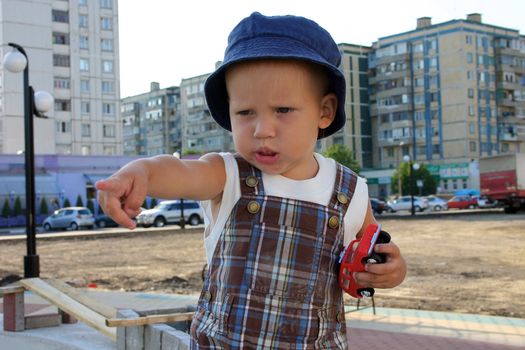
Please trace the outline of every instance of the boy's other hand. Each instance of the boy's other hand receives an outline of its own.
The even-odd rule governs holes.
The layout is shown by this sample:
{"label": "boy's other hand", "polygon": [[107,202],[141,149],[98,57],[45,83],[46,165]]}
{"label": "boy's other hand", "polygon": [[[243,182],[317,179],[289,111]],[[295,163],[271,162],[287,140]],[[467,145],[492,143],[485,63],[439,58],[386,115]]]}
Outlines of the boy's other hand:
{"label": "boy's other hand", "polygon": [[117,174],[105,179],[96,182],[95,186],[98,191],[98,202],[102,207],[104,212],[112,218],[116,222],[121,225],[130,229],[134,229],[136,225],[135,221],[131,219],[140,213],[141,206],[146,196],[146,191],[147,185],[145,180],[138,176],[121,176]]}
{"label": "boy's other hand", "polygon": [[355,273],[354,276],[358,284],[368,287],[379,288],[392,288],[402,283],[406,275],[406,270],[407,270],[405,261],[401,255],[399,248],[392,242],[385,244],[377,244],[374,249],[375,253],[386,254],[386,262],[379,264],[368,263],[365,268],[367,272]]}

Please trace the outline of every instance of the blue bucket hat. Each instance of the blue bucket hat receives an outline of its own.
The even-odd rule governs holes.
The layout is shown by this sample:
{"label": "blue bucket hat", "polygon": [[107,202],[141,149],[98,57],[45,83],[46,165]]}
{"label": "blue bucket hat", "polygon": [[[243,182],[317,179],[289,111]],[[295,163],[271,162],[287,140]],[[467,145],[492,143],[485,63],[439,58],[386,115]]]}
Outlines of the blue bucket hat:
{"label": "blue bucket hat", "polygon": [[212,116],[218,124],[227,130],[231,132],[228,97],[225,80],[225,70],[236,63],[253,60],[270,59],[296,59],[314,63],[324,67],[329,79],[329,91],[336,94],[338,101],[337,111],[334,120],[330,126],[320,132],[318,138],[322,138],[331,135],[343,127],[346,119],[344,110],[346,85],[344,76],[338,67],[341,62],[341,55],[337,46],[330,34],[315,22],[304,17],[292,16],[265,16],[255,11],[248,17],[242,20],[232,31],[229,36],[223,62],[207,79],[204,87],[207,104]]}

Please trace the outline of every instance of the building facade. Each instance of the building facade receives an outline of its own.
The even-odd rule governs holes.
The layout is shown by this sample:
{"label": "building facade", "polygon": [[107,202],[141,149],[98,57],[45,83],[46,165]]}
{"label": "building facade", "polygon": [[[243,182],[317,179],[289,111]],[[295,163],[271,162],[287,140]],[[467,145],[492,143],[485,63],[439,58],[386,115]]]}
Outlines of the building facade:
{"label": "building facade", "polygon": [[152,82],[150,88],[149,92],[129,97],[122,99],[121,113],[123,132],[123,148],[124,155],[140,155],[151,156],[161,154],[172,154],[181,149],[181,130],[180,97],[180,88],[175,86],[161,89],[157,82]]}
{"label": "building facade", "polygon": [[436,175],[450,174],[450,179],[440,175],[440,189],[446,192],[474,186],[475,174],[469,175],[474,167],[470,164],[483,156],[500,153],[525,151],[525,38],[516,30],[484,24],[479,14],[469,14],[466,20],[455,20],[433,25],[429,17],[419,18],[415,30],[382,38],[373,44],[369,59],[370,95],[374,152],[374,164],[376,168],[395,168],[407,153],[414,161],[432,165]]}
{"label": "building facade", "polygon": [[[48,114],[48,119],[35,118],[35,154],[108,155],[122,155],[122,130],[118,116],[120,95],[119,86],[119,64],[118,15],[117,0],[99,0],[95,1],[81,0],[1,0],[0,5],[0,37],[2,58],[11,48],[6,43],[13,42],[24,47],[29,59],[30,84],[37,90],[43,90],[52,94],[55,100],[54,107]],[[24,143],[22,75],[9,72],[1,67],[0,76],[0,153],[11,154],[23,151]]]}
{"label": "building facade", "polygon": [[183,79],[180,86],[181,94],[182,132],[182,154],[187,153],[197,153],[201,154],[209,152],[220,151],[234,151],[233,140],[230,133],[218,125],[211,116],[206,103],[204,92],[204,84],[209,74],[199,76]]}

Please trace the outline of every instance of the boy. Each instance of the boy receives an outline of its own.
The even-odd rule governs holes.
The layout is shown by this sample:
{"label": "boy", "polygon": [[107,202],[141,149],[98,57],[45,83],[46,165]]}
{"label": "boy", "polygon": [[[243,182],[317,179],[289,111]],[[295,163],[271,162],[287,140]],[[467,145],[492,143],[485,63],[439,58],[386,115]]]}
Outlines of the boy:
{"label": "boy", "polygon": [[[160,156],[132,162],[108,179],[97,183],[100,202],[106,212],[122,225],[134,229],[134,223],[130,218],[137,214],[146,195],[163,198],[188,198],[202,201],[206,216],[205,245],[209,269],[190,331],[192,348],[212,349],[279,348],[316,348],[347,349],[342,291],[337,282],[339,254],[352,237],[363,233],[369,223],[375,223],[368,199],[366,183],[350,170],[314,152],[317,139],[333,134],[344,125],[345,80],[338,67],[341,58],[337,46],[329,34],[314,22],[301,17],[289,16],[268,17],[254,13],[238,24],[230,34],[223,63],[208,79],[205,85],[206,99],[213,118],[224,128],[232,132],[237,154],[208,154],[195,161],[183,161],[170,156]],[[396,244],[376,245],[376,251],[387,255],[387,263],[367,266],[367,272],[355,274],[359,283],[369,287],[390,288],[402,283],[407,268]]]}

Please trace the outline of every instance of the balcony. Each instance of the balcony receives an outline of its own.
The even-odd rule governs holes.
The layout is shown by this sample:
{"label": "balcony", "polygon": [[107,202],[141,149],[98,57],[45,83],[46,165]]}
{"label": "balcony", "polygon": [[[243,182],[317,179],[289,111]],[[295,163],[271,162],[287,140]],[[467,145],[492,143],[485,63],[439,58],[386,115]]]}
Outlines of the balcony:
{"label": "balcony", "polygon": [[500,141],[510,142],[513,141],[518,141],[518,137],[516,133],[510,134],[512,133],[501,133],[500,136]]}

